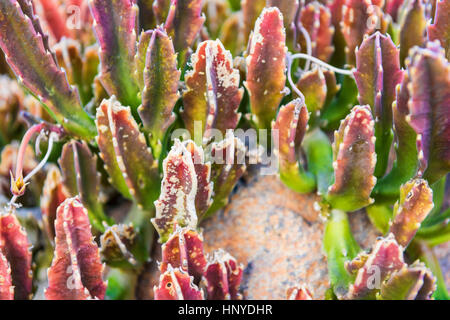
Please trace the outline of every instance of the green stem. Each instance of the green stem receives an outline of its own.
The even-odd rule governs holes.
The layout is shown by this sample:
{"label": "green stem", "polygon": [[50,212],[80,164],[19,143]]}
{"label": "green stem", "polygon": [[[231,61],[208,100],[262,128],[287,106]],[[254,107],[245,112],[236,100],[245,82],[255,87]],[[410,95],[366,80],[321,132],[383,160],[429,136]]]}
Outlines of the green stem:
{"label": "green stem", "polygon": [[334,209],[331,212],[325,227],[323,247],[327,257],[329,277],[334,292],[338,298],[342,298],[347,292],[350,283],[354,282],[354,276],[347,272],[345,265],[346,261],[353,260],[361,250],[361,249],[352,234],[346,212]]}
{"label": "green stem", "polygon": [[299,193],[309,193],[313,192],[316,188],[316,181],[314,175],[310,172],[306,171],[299,163],[299,166],[295,166],[288,168],[285,170],[280,171],[280,178],[283,183],[291,189]]}
{"label": "green stem", "polygon": [[424,227],[432,226],[441,222],[448,218],[449,214],[448,210],[445,212],[441,212],[442,206],[445,198],[446,180],[445,176],[431,186],[433,193],[433,201],[434,205],[433,209],[422,224],[423,228]]}
{"label": "green stem", "polygon": [[338,128],[341,120],[349,113],[353,106],[357,104],[357,99],[356,99],[358,92],[356,84],[354,79],[348,76],[344,78],[340,92],[338,95],[325,110],[323,110],[321,115],[322,127],[328,130],[334,130]]}
{"label": "green stem", "polygon": [[445,279],[442,273],[439,262],[432,249],[423,241],[414,240],[408,247],[407,251],[413,260],[418,259],[425,263],[427,267],[431,270],[434,276],[436,277],[437,285],[436,291],[434,292],[433,297],[437,300],[449,300],[450,296],[447,290],[446,285]]}
{"label": "green stem", "polygon": [[317,181],[317,187],[319,195],[325,195],[334,178],[334,170],[332,165],[333,161],[333,156],[332,147],[329,139],[324,132],[317,128],[306,134],[303,143],[303,147],[306,153],[308,166],[309,171],[313,173]]}
{"label": "green stem", "polygon": [[138,234],[138,242],[135,249],[133,250],[133,254],[138,262],[142,264],[146,262],[149,259],[154,238],[154,234],[155,230],[153,226],[149,220],[154,217],[154,210],[145,210],[140,208],[136,205],[134,205],[129,214],[125,222],[126,223],[132,223],[135,229]]}
{"label": "green stem", "polygon": [[393,216],[392,209],[388,206],[381,204],[373,204],[375,205],[368,206],[366,209],[368,216],[372,223],[378,230],[384,234],[388,233],[389,227],[389,223]]}
{"label": "green stem", "polygon": [[[450,224],[445,222],[440,224],[433,226],[428,227],[419,229],[416,235],[416,238],[424,240],[429,246],[433,247],[444,243],[450,241]],[[450,217],[450,210],[445,211],[447,217]]]}
{"label": "green stem", "polygon": [[138,277],[138,273],[133,271],[134,270],[112,268],[109,273],[107,278],[108,284],[106,292],[106,299],[111,300],[135,300],[135,289]]}

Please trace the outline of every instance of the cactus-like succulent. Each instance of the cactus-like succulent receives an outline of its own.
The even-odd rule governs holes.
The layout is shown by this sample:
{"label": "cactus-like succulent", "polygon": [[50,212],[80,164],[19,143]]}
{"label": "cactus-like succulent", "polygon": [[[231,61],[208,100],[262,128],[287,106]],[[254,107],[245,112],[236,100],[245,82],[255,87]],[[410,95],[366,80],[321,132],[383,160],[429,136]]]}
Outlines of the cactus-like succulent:
{"label": "cactus-like succulent", "polygon": [[2,261],[2,275],[5,275],[5,281],[2,285],[2,291],[13,293],[14,299],[23,300],[30,299],[32,294],[32,282],[31,259],[32,259],[30,247],[25,229],[21,225],[17,218],[13,209],[1,213],[0,220],[1,231],[0,246],[0,250]]}
{"label": "cactus-like succulent", "polygon": [[[196,148],[194,142],[188,141],[184,144],[178,141],[172,149],[165,161],[161,196],[155,203],[157,210],[157,215],[153,222],[162,242],[162,260],[159,267],[162,274],[158,287],[154,288],[155,298],[164,297],[167,288],[166,282],[170,282],[175,288],[180,287],[177,293],[178,298],[183,297],[187,300],[192,299],[191,295],[201,280],[206,289],[206,298],[213,300],[235,300],[240,298],[239,288],[242,278],[243,267],[228,253],[222,250],[213,253],[212,258],[206,259],[203,248],[203,238],[197,230],[198,217],[196,213],[205,206],[200,205],[197,196],[204,194],[205,184],[201,184],[203,172],[195,169],[195,163],[203,159],[194,156],[190,148]],[[203,298],[204,293],[201,287],[195,296]]]}
{"label": "cactus-like succulent", "polygon": [[305,287],[303,286],[299,286],[301,287],[297,287],[289,288],[287,291],[287,299],[290,300],[312,300],[312,295],[310,291]]}
{"label": "cactus-like succulent", "polygon": [[242,279],[243,271],[243,266],[238,264],[235,258],[228,253],[221,250],[214,252],[212,257],[205,268],[204,275],[206,290],[208,299],[213,300],[237,300],[242,299],[242,296],[239,292],[239,287]]}
{"label": "cactus-like succulent", "polygon": [[[245,173],[278,174],[281,181],[297,193],[317,194],[315,207],[323,219],[323,244],[330,284],[326,299],[449,299],[443,273],[432,248],[450,240],[447,176],[450,170],[450,67],[449,63],[450,7],[449,0],[360,0],[300,1],[274,0],[88,0],[0,0],[0,206],[0,299],[131,299],[144,292],[155,299],[216,300],[246,299],[246,288],[240,286],[247,268],[235,252],[209,249],[211,238],[202,230],[203,222],[225,207],[222,219],[227,219],[227,208],[236,185],[249,189]],[[354,238],[348,218],[355,211],[364,211],[381,237],[366,252]],[[299,301],[322,297],[304,280],[289,284],[286,298]],[[37,211],[34,225],[21,215],[22,205]],[[159,279],[154,288],[146,288],[145,278]],[[160,262],[149,272],[150,258]]]}
{"label": "cactus-like succulent", "polygon": [[97,245],[93,240],[88,216],[88,212],[83,206],[80,200],[76,198],[68,198],[58,207],[55,223],[55,251],[53,261],[51,266],[48,270],[48,277],[49,283],[45,293],[46,298],[50,300],[72,300],[103,299],[105,294],[106,284],[103,280],[103,265],[100,260],[99,250]]}
{"label": "cactus-like succulent", "polygon": [[204,300],[204,295],[203,291],[196,286],[193,282],[193,278],[186,272],[178,268],[174,269],[169,265],[167,271],[162,274],[159,280],[159,286],[154,288],[155,296],[155,300]]}
{"label": "cactus-like succulent", "polygon": [[370,254],[361,253],[353,260],[346,265],[348,272],[356,276],[354,282],[349,286],[349,290],[346,294],[345,299],[365,299],[369,298],[388,299],[406,299],[410,300],[417,299],[429,299],[434,289],[434,285],[435,280],[422,263],[415,263],[409,266],[404,262],[403,253],[403,247],[396,242],[391,233],[388,237],[377,241]]}
{"label": "cactus-like succulent", "polygon": [[250,99],[250,105],[253,116],[253,120],[260,129],[270,129],[270,125],[276,114],[279,105],[284,95],[284,91],[286,79],[285,73],[286,63],[285,57],[287,49],[286,46],[286,36],[283,24],[283,17],[280,11],[275,7],[264,9],[257,21],[249,43],[248,56],[246,60],[247,64],[247,77],[245,83]]}

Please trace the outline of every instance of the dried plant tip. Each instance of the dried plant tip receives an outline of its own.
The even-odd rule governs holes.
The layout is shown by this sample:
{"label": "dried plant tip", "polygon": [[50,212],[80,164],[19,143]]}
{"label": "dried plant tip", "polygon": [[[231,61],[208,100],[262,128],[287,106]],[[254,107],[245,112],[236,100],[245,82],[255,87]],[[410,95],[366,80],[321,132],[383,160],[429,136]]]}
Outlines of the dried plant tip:
{"label": "dried plant tip", "polygon": [[176,225],[193,229],[197,228],[197,216],[195,208],[195,202],[197,191],[197,177],[191,153],[186,148],[184,144],[177,140],[163,163],[163,170],[164,174],[161,187],[161,193],[159,199],[155,201],[156,213],[156,217],[151,220],[160,236],[160,242],[163,243],[167,241],[170,235],[174,230]]}
{"label": "dried plant tip", "polygon": [[[203,7],[203,11],[205,15],[205,27],[211,39],[217,39],[220,31],[224,23],[231,13],[230,7],[230,3],[226,0],[216,0],[212,1],[204,1]],[[238,33],[234,36],[238,37]]]}
{"label": "dried plant tip", "polygon": [[311,293],[309,289],[302,285],[298,287],[289,288],[287,291],[287,299],[290,300],[313,300],[312,294]]}
{"label": "dried plant tip", "polygon": [[68,199],[59,206],[57,210],[57,217],[55,223],[56,238],[55,239],[55,252],[51,267],[48,270],[48,287],[45,292],[45,295],[48,300],[72,300],[103,299],[106,291],[106,283],[102,280],[102,275],[104,267],[100,260],[98,245],[93,240],[87,210],[84,208],[79,199],[76,197]]}
{"label": "dried plant tip", "polygon": [[98,47],[96,44],[82,49],[79,42],[71,39],[64,38],[52,48],[56,51],[55,52],[59,66],[66,71],[69,83],[76,86],[80,94],[80,98],[83,105],[89,104],[94,94],[92,84],[98,72],[99,60]]}
{"label": "dried plant tip", "polygon": [[450,103],[450,65],[445,57],[442,49],[437,42],[428,43],[426,48],[415,47],[406,62],[409,81],[408,88],[410,99],[408,103],[409,113],[407,120],[410,125],[417,132],[417,149],[419,153],[420,169],[419,174],[423,174],[424,177],[431,185],[450,171],[450,146],[448,142],[450,139],[450,114],[448,111]]}
{"label": "dried plant tip", "polygon": [[239,287],[242,279],[243,271],[243,265],[237,263],[236,259],[226,252],[222,250],[219,250],[214,252],[212,257],[206,267],[204,274],[204,280],[207,291],[207,300],[241,300],[242,296],[239,292]]}
{"label": "dried plant tip", "polygon": [[53,46],[58,63],[58,65],[66,71],[68,81],[71,84],[77,85],[79,90],[82,89],[78,86],[81,80],[82,65],[83,63],[81,55],[80,43],[72,39],[68,38],[64,38]]}
{"label": "dried plant tip", "polygon": [[[138,0],[134,2],[136,2],[138,6],[139,10],[139,16],[138,14],[139,22],[139,28],[142,30],[148,30],[154,28],[156,24],[160,24],[162,23],[156,21],[156,19],[155,15],[153,11],[153,4],[158,1],[150,0]],[[168,1],[169,3],[170,5],[170,1]]]}
{"label": "dried plant tip", "polygon": [[177,226],[176,230],[170,237],[167,242],[162,245],[162,258],[160,268],[161,274],[167,271],[169,265],[175,268],[179,268],[186,272],[191,276],[194,277],[194,283],[199,283],[204,272],[206,264],[206,259],[203,250],[203,239],[202,235],[193,230],[185,228],[181,228]]}
{"label": "dried plant tip", "polygon": [[346,211],[355,211],[374,202],[370,195],[377,179],[373,175],[375,169],[376,159],[374,129],[374,123],[369,106],[356,106],[346,118],[341,123],[339,130],[335,132],[335,140],[333,144],[334,158],[335,181],[333,185],[329,187],[328,193],[326,197],[327,201],[334,207]]}
{"label": "dried plant tip", "polygon": [[188,273],[178,268],[173,268],[169,265],[166,272],[161,275],[159,281],[159,286],[154,286],[154,294],[155,300],[204,300],[204,296],[203,291],[196,286],[193,281],[193,277],[190,277]]}
{"label": "dried plant tip", "polygon": [[249,48],[247,60],[247,77],[245,85],[249,93],[251,110],[254,117],[254,121],[258,128],[263,129],[270,129],[271,123],[275,118],[278,107],[284,95],[286,78],[286,55],[287,49],[285,45],[286,37],[283,22],[283,18],[277,7],[271,8],[265,8],[256,22],[254,31],[249,42]]}
{"label": "dried plant tip", "polygon": [[420,227],[421,223],[427,216],[434,206],[433,201],[433,193],[426,180],[420,179],[414,179],[402,185],[400,192],[400,200],[394,205],[394,217],[390,227],[390,232],[393,233],[398,243],[406,248]]}

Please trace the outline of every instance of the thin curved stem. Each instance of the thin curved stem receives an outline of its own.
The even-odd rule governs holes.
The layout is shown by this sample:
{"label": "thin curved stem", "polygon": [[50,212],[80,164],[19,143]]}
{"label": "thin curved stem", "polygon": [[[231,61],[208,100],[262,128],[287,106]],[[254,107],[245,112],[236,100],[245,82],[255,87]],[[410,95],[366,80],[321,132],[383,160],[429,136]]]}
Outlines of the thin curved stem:
{"label": "thin curved stem", "polygon": [[336,73],[337,73],[353,77],[353,70],[340,69],[330,65],[327,63],[317,58],[307,54],[301,53],[295,53],[297,54],[293,54],[288,57],[292,60],[297,59],[304,59],[312,62],[320,66]]}
{"label": "thin curved stem", "polygon": [[[306,45],[307,55],[311,57],[312,57],[312,49],[311,40],[309,34],[303,26],[304,25],[299,25],[299,29],[302,33],[305,39]],[[311,64],[311,60],[308,59],[306,62],[304,70],[305,72],[309,70]],[[301,54],[300,52],[299,54]]]}
{"label": "thin curved stem", "polygon": [[15,202],[17,200],[18,196],[16,195],[14,195],[11,199],[9,203],[8,202],[8,207],[17,206]]}
{"label": "thin curved stem", "polygon": [[15,173],[15,178],[17,179],[22,176],[23,164],[27,146],[34,134],[39,132],[43,129],[44,125],[44,123],[40,123],[35,125],[34,125],[28,130],[27,131],[24,136],[19,147],[18,154],[17,162]]}
{"label": "thin curved stem", "polygon": [[38,172],[42,169],[47,162],[51,154],[53,147],[54,140],[56,139],[56,133],[51,132],[49,138],[47,151],[44,157],[38,165],[24,178],[24,182],[26,183],[28,181]]}
{"label": "thin curved stem", "polygon": [[291,86],[293,91],[304,101],[305,101],[305,98],[303,94],[297,87],[294,82],[292,78],[292,55],[288,53],[287,57],[287,63],[288,67],[287,74],[288,81]]}
{"label": "thin curved stem", "polygon": [[307,54],[301,53],[291,54],[289,51],[286,56],[287,64],[287,77],[288,81],[292,88],[299,97],[305,101],[305,97],[295,84],[292,78],[292,64],[293,60],[298,59],[305,59],[314,63],[321,67],[325,68],[333,72],[353,77],[354,70],[347,70],[334,67],[319,59]]}

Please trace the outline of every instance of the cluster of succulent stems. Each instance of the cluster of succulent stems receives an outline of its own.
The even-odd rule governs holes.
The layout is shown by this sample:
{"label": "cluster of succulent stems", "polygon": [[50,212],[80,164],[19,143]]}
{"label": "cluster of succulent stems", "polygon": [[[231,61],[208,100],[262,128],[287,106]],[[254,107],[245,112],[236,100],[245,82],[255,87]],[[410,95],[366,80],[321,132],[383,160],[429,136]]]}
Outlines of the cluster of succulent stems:
{"label": "cluster of succulent stems", "polygon": [[[31,279],[20,275],[32,270],[28,242],[15,215],[33,177],[47,175],[39,202],[46,236],[43,254],[54,259],[48,269],[46,299],[79,299],[128,298],[151,260],[154,246],[160,245],[159,281],[152,291],[154,299],[241,299],[240,285],[245,267],[222,248],[206,256],[200,223],[230,203],[230,196],[251,164],[246,142],[233,135],[234,130],[248,127],[268,132],[268,147],[277,158],[277,174],[282,183],[296,193],[318,194],[316,206],[324,221],[323,247],[327,259],[331,299],[417,299],[448,298],[439,265],[430,261],[428,249],[449,240],[448,210],[442,210],[445,197],[445,179],[450,171],[448,106],[450,94],[449,25],[450,0],[438,1],[432,22],[427,25],[423,1],[411,1],[396,10],[388,5],[373,12],[374,1],[300,1],[241,0],[243,24],[219,10],[209,10],[204,14],[203,0],[156,1],[150,9],[135,0],[80,0],[88,13],[82,20],[94,29],[69,30],[63,26],[64,16],[50,20],[42,13],[57,2],[40,0],[36,10],[30,0],[0,0],[0,45],[8,65],[31,96],[39,100],[39,113],[23,131],[10,174],[10,199],[0,216],[0,237],[7,239],[0,244],[0,275],[9,281],[0,284],[0,295],[22,297],[31,296]],[[363,209],[379,234],[383,234],[366,253],[354,239],[347,216]],[[315,293],[302,283],[287,290],[288,299],[312,299]],[[33,140],[37,162],[27,168],[27,152]],[[194,139],[171,140],[171,135],[180,128]],[[108,216],[111,203],[125,206],[117,217]],[[379,270],[379,286],[370,286],[372,268]],[[215,157],[226,155],[232,162],[215,163]],[[74,288],[59,289],[72,276]],[[413,25],[419,29],[420,36],[406,33]],[[111,268],[106,286],[104,262]],[[374,17],[381,21],[376,27],[366,23]],[[222,138],[211,139],[210,131],[217,130]],[[2,229],[3,218],[15,231]],[[52,33],[49,39],[40,22]],[[61,271],[61,266],[70,268],[70,274]],[[41,155],[41,145],[46,145],[46,152]],[[52,164],[55,152],[58,166]],[[397,19],[399,9],[405,17]],[[224,24],[221,33],[215,26]]]}

